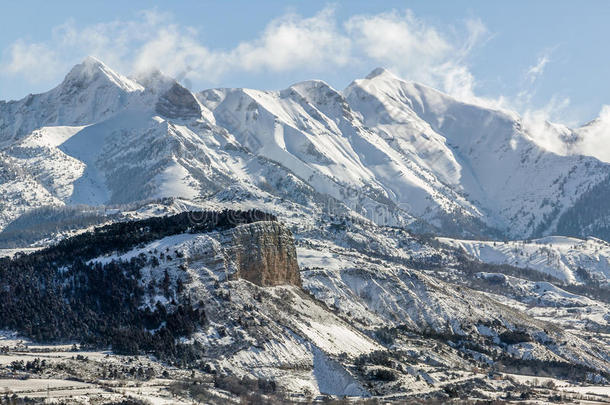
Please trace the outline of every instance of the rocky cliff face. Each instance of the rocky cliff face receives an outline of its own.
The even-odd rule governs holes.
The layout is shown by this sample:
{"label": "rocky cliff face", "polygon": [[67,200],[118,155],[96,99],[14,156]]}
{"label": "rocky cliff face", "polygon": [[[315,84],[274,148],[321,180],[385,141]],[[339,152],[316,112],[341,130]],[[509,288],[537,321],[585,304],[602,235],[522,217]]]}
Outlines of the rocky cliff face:
{"label": "rocky cliff face", "polygon": [[239,226],[232,230],[233,252],[237,269],[235,276],[249,281],[260,286],[295,285],[301,287],[301,281],[293,235],[286,227],[277,222],[259,222],[251,224]]}
{"label": "rocky cliff face", "polygon": [[176,119],[177,118],[199,118],[201,115],[201,110],[199,105],[192,93],[177,83],[174,83],[160,98],[155,106],[155,111],[159,114],[168,118]]}

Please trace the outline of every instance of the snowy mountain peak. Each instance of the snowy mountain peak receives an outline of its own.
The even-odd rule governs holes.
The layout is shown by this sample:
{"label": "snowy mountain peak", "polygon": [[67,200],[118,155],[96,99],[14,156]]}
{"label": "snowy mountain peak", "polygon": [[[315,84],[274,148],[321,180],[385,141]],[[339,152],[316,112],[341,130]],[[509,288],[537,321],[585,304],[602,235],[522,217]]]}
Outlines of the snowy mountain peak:
{"label": "snowy mountain peak", "polygon": [[368,74],[365,78],[369,80],[377,77],[380,76],[390,77],[398,79],[398,77],[396,76],[388,70],[382,67],[377,67],[379,68],[376,68]]}
{"label": "snowy mountain peak", "polygon": [[90,67],[97,68],[109,68],[102,61],[97,58],[93,56],[89,55],[90,56],[85,57],[81,63],[83,65]]}
{"label": "snowy mountain peak", "polygon": [[127,92],[140,91],[144,90],[143,86],[132,80],[114,71],[99,60],[93,57],[89,56],[80,63],[74,66],[66,76],[60,87],[64,89],[80,89],[88,87],[97,82],[110,83]]}
{"label": "snowy mountain peak", "polygon": [[342,97],[339,91],[333,88],[326,82],[319,80],[309,80],[294,84],[287,90],[291,91],[295,91],[309,101],[315,104],[321,100],[326,99],[325,101],[338,100]]}
{"label": "snowy mountain peak", "polygon": [[[401,79],[381,67],[339,92],[321,80],[304,81],[279,92],[245,89],[212,89],[195,94],[162,72],[152,71],[133,80],[119,74],[91,56],[73,68],[60,86],[46,93],[0,106],[0,147],[31,145],[62,146],[51,153],[29,150],[32,178],[41,173],[39,153],[44,154],[47,186],[63,202],[85,202],[77,193],[93,184],[104,192],[107,183],[110,193],[101,193],[92,202],[129,202],[153,196],[185,196],[169,186],[176,180],[189,186],[189,196],[196,196],[203,190],[214,192],[218,184],[269,187],[268,179],[291,172],[314,192],[352,204],[352,190],[358,190],[357,213],[369,216],[375,210],[362,204],[388,209],[391,215],[378,220],[400,225],[416,217],[446,231],[450,235],[486,237],[501,235],[526,237],[544,235],[555,230],[560,219],[587,190],[599,185],[604,191],[610,167],[590,158],[557,155],[537,146],[522,129],[519,120],[503,112],[463,102],[430,87]],[[80,168],[57,184],[57,156]],[[156,162],[135,178],[125,156],[139,164],[145,159]],[[250,167],[253,155],[273,162],[279,166]],[[22,150],[9,151],[20,167],[25,166]],[[124,194],[126,177],[135,181]],[[226,143],[244,148],[224,150]],[[34,132],[45,128],[41,141]],[[603,237],[605,230],[590,234]],[[92,138],[100,142],[91,148]]]}
{"label": "snowy mountain peak", "polygon": [[300,82],[294,84],[289,88],[295,88],[295,89],[299,88],[308,89],[328,89],[328,88],[332,89],[332,88],[329,84],[322,80],[312,79],[313,80],[308,80]]}

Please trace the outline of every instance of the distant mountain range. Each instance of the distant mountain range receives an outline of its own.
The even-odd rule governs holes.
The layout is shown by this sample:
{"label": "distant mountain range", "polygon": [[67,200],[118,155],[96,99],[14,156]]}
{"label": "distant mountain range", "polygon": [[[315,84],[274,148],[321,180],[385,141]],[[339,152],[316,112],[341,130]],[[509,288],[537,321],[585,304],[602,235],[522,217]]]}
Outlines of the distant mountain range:
{"label": "distant mountain range", "polygon": [[[501,239],[539,237],[554,234],[610,238],[610,205],[605,203],[610,192],[610,165],[590,156],[555,154],[537,144],[517,114],[464,103],[429,87],[400,79],[382,68],[338,91],[321,81],[306,81],[277,92],[246,89],[213,89],[194,93],[157,71],[137,78],[125,78],[94,58],[88,58],[70,71],[61,84],[45,94],[31,95],[19,101],[0,102],[0,228],[31,208],[44,206],[120,204],[160,197],[204,199],[229,190],[258,195],[280,197],[298,202],[314,201],[321,210],[332,211],[334,202],[380,224],[401,225],[451,236]],[[569,143],[587,130],[553,126]]]}

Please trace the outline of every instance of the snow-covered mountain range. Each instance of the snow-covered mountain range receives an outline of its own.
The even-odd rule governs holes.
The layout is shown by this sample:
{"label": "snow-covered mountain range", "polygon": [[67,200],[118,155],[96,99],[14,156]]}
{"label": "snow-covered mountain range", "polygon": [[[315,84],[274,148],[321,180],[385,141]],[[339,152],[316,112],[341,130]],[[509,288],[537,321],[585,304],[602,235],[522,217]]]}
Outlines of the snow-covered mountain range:
{"label": "snow-covered mountain range", "polygon": [[[610,375],[609,335],[610,223],[610,166],[599,153],[589,153],[577,143],[600,130],[599,120],[574,130],[550,123],[546,125],[566,144],[558,149],[545,148],[516,113],[465,103],[426,86],[401,79],[382,68],[338,91],[321,81],[302,82],[280,91],[215,89],[193,92],[158,71],[129,78],[114,71],[95,58],[88,58],[70,71],[62,83],[48,92],[0,104],[0,249],[0,257],[34,251],[101,225],[193,211],[255,208],[275,215],[281,224],[263,223],[207,233],[178,232],[119,251],[108,250],[87,262],[139,266],[135,283],[145,306],[170,314],[192,298],[204,310],[206,319],[178,343],[205,347],[205,370],[276,381],[287,393],[406,397],[444,396],[450,384],[475,391],[501,392],[506,386],[492,386],[480,369],[519,372],[541,367],[548,375],[605,383]],[[256,283],[244,275],[264,262],[267,269],[285,267],[289,261],[290,286]],[[47,281],[71,299],[67,287],[87,289],[87,284],[64,268]]]}
{"label": "snow-covered mountain range", "polygon": [[[446,235],[487,238],[524,238],[558,233],[575,236],[608,236],[606,205],[599,206],[598,200],[609,188],[610,165],[590,156],[558,154],[542,148],[533,139],[516,114],[464,103],[428,87],[403,80],[383,69],[377,69],[364,79],[356,80],[341,92],[320,81],[301,82],[281,91],[263,91],[247,89],[215,89],[194,93],[157,71],[134,79],[118,74],[95,58],[89,58],[73,68],[59,86],[44,94],[31,95],[20,101],[0,102],[0,192],[2,204],[0,226],[4,226],[30,208],[44,206],[118,204],[159,197],[207,198],[228,189],[301,201],[319,199],[320,208],[332,212],[332,200],[380,224],[403,225],[440,232]],[[594,217],[583,212],[589,205],[595,208]]]}

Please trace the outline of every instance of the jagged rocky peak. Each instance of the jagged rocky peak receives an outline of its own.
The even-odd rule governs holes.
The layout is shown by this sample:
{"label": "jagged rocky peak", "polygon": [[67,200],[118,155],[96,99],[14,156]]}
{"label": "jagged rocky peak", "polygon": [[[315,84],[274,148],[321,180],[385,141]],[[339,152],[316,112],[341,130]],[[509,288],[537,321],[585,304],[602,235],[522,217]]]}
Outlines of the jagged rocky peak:
{"label": "jagged rocky peak", "polygon": [[288,228],[277,222],[256,222],[256,223],[239,226],[232,230],[233,250],[238,270],[235,276],[249,281],[260,286],[267,286],[288,285],[301,286],[301,281],[293,235]]}
{"label": "jagged rocky peak", "polygon": [[315,105],[322,105],[335,103],[339,106],[345,102],[341,93],[333,88],[325,82],[320,80],[309,80],[294,84],[287,90],[296,92],[297,93],[311,103]]}
{"label": "jagged rocky peak", "polygon": [[202,113],[201,108],[194,95],[187,89],[175,81],[170,87],[159,99],[155,107],[155,111],[159,114],[168,118],[196,118],[200,117]]}
{"label": "jagged rocky peak", "polygon": [[326,93],[329,95],[335,95],[340,93],[329,85],[329,84],[324,81],[320,80],[307,80],[305,81],[299,82],[292,85],[289,89],[292,89],[304,94],[311,93],[316,94],[321,92]]}
{"label": "jagged rocky peak", "polygon": [[193,94],[174,79],[157,70],[153,70],[140,76],[137,80],[145,86],[148,91],[159,95],[158,99],[155,105],[155,112],[160,115],[170,119],[183,118],[199,118],[202,114],[201,106]]}

